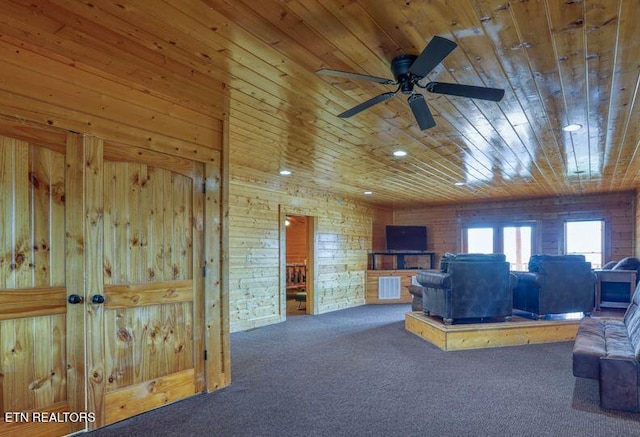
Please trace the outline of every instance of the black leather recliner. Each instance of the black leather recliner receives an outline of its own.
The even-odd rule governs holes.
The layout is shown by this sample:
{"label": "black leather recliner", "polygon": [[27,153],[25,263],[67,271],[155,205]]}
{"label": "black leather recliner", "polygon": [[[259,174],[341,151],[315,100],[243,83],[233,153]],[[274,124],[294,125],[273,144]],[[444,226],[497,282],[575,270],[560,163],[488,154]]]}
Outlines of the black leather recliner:
{"label": "black leather recliner", "polygon": [[529,272],[515,272],[517,283],[513,293],[513,304],[514,308],[530,313],[536,319],[544,317],[545,315],[581,312],[588,315],[593,311],[595,300],[595,284],[596,278],[591,268],[591,264],[585,261],[584,255],[532,255],[529,262]]}
{"label": "black leather recliner", "polygon": [[445,324],[453,324],[456,320],[467,319],[493,319],[500,318],[507,321],[512,315],[512,281],[509,269],[509,264],[506,260],[504,254],[459,254],[447,256],[441,266],[442,272],[426,271],[418,272],[417,281],[423,288],[423,310],[426,315],[437,315],[442,317]]}

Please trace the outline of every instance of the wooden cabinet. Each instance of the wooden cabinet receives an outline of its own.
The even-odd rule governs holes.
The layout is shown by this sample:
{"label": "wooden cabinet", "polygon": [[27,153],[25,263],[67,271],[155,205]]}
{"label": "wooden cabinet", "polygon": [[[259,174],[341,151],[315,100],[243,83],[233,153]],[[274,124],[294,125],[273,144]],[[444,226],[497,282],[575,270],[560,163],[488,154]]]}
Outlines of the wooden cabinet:
{"label": "wooden cabinet", "polygon": [[[636,286],[636,278],[637,272],[634,270],[594,270],[597,278],[596,285],[595,309],[598,310],[602,307],[619,308],[627,308],[629,304]],[[619,296],[621,291],[624,296],[622,299],[617,298],[613,299],[608,296]]]}
{"label": "wooden cabinet", "polygon": [[[411,303],[412,297],[408,290],[408,286],[411,285],[419,270],[368,270],[366,274],[366,304],[373,304],[402,303]],[[397,295],[393,296],[394,291]]]}
{"label": "wooden cabinet", "polygon": [[386,267],[390,265],[392,269],[396,270],[409,269],[433,269],[435,252],[428,252],[424,251],[418,252],[415,251],[411,252],[374,252],[370,253],[370,266],[372,270],[384,269]]}

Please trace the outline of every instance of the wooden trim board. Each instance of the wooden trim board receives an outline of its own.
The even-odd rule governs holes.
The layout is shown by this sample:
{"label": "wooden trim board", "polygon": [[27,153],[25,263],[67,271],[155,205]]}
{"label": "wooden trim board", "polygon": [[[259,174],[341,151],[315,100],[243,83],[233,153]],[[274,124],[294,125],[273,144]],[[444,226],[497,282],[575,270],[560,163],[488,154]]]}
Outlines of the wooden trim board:
{"label": "wooden trim board", "polygon": [[436,318],[429,317],[420,312],[410,312],[405,315],[405,329],[435,345],[445,351],[511,346],[529,344],[574,341],[580,320],[531,320],[514,315],[512,320],[508,322],[461,324],[445,325]]}

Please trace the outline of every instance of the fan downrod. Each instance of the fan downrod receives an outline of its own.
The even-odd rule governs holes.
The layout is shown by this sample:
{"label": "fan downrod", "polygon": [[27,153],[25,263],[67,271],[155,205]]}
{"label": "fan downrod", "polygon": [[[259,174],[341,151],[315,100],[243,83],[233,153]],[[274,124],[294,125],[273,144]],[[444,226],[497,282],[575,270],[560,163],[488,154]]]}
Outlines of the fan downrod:
{"label": "fan downrod", "polygon": [[403,94],[413,94],[413,83],[409,69],[418,56],[407,54],[403,54],[394,58],[391,63],[391,70]]}

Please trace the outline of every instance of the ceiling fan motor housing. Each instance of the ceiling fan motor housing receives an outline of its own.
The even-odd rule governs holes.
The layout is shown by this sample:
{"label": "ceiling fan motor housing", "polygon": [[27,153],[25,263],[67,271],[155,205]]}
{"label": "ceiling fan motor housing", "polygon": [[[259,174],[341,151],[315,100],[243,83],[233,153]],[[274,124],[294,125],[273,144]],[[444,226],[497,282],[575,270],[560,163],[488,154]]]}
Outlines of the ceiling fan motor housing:
{"label": "ceiling fan motor housing", "polygon": [[400,87],[400,90],[405,94],[413,94],[413,83],[409,69],[416,59],[416,55],[403,54],[394,58],[391,63],[391,68],[393,75]]}

